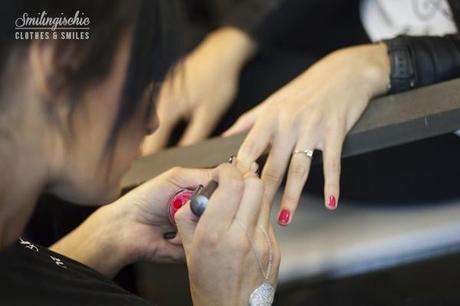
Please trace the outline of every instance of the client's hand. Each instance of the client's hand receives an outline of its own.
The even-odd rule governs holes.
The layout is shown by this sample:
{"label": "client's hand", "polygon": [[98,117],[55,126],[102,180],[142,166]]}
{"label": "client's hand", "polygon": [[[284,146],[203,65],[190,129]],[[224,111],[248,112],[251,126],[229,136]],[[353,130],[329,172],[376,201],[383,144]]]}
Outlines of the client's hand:
{"label": "client's hand", "polygon": [[287,225],[291,220],[309,173],[312,152],[316,149],[322,150],[325,182],[324,191],[326,208],[333,209],[337,207],[339,192],[340,163],[342,147],[346,134],[355,124],[367,106],[370,99],[379,94],[384,93],[389,82],[389,62],[385,44],[354,47],[336,51],[318,62],[301,75],[271,96],[263,103],[242,116],[224,135],[230,135],[251,129],[238,153],[238,165],[244,171],[271,145],[269,156],[263,171],[262,178],[266,184],[265,201],[270,204],[288,167],[289,171],[278,220],[280,224]]}
{"label": "client's hand", "polygon": [[164,239],[163,234],[177,230],[170,224],[168,212],[168,201],[179,189],[189,187],[193,188],[201,184],[206,184],[211,178],[211,170],[206,170],[174,168],[133,190],[112,204],[100,208],[94,213],[81,225],[71,233],[52,246],[53,250],[85,264],[108,276],[113,276],[119,269],[128,264],[141,260],[160,262],[176,262],[184,260],[184,253],[182,245],[178,237],[168,240]]}
{"label": "client's hand", "polygon": [[263,191],[263,183],[255,174],[250,172],[243,176],[237,168],[229,164],[224,164],[217,168],[213,175],[219,186],[210,199],[207,209],[198,221],[187,205],[180,209],[176,215],[179,233],[183,243],[186,254],[192,298],[195,305],[248,305],[249,297],[252,292],[261,285],[264,280],[264,274],[269,273],[267,280],[275,288],[280,260],[280,255],[276,240],[269,220],[270,210],[268,205],[262,205]]}
{"label": "client's hand", "polygon": [[158,129],[153,135],[146,137],[143,146],[143,155],[158,151],[166,145],[171,133],[180,119],[187,119],[189,123],[179,145],[188,145],[204,139],[210,134],[218,121],[231,104],[237,92],[238,80],[241,68],[254,51],[255,46],[250,37],[236,28],[224,27],[209,34],[205,40],[179,64],[161,88],[158,99],[157,110],[158,116],[161,123]]}

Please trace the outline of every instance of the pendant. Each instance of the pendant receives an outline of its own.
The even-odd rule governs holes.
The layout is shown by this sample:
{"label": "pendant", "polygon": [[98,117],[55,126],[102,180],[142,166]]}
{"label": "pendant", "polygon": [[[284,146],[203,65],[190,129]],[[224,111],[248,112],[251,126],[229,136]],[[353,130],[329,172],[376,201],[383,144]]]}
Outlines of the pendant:
{"label": "pendant", "polygon": [[271,284],[266,280],[263,283],[251,293],[249,300],[249,306],[271,306],[273,302],[275,293],[275,290]]}

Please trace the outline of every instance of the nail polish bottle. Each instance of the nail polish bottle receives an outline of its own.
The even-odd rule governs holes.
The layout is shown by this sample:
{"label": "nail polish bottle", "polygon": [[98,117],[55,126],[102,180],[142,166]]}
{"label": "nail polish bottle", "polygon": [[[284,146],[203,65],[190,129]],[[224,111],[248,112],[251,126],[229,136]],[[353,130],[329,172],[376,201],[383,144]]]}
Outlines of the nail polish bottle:
{"label": "nail polish bottle", "polygon": [[178,210],[183,206],[191,199],[194,192],[193,190],[186,188],[177,191],[171,199],[170,198],[168,209],[169,215],[169,219],[171,223],[171,224],[176,225],[174,217]]}

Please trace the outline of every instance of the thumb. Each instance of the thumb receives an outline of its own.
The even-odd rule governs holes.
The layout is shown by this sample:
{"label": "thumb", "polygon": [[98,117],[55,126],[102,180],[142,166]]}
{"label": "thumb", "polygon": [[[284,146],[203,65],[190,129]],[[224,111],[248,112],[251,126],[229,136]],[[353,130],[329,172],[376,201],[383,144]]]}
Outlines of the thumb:
{"label": "thumb", "polygon": [[186,254],[190,252],[192,246],[193,238],[195,231],[197,225],[198,219],[192,212],[190,208],[190,201],[185,205],[179,209],[175,216],[175,220],[180,238]]}

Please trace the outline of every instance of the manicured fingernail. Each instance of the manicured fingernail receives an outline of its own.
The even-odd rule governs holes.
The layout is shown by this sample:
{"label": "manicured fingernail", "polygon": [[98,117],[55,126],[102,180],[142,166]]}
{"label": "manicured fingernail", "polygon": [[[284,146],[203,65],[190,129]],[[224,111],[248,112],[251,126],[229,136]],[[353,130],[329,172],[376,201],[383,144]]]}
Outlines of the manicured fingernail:
{"label": "manicured fingernail", "polygon": [[287,209],[282,209],[278,217],[278,223],[281,225],[288,225],[290,218],[290,211]]}
{"label": "manicured fingernail", "polygon": [[164,233],[163,236],[165,240],[170,240],[175,238],[177,234],[176,232],[166,232],[168,233]]}
{"label": "manicured fingernail", "polygon": [[332,210],[336,209],[337,205],[337,201],[335,196],[331,195],[331,197],[330,195],[327,201],[327,207]]}

